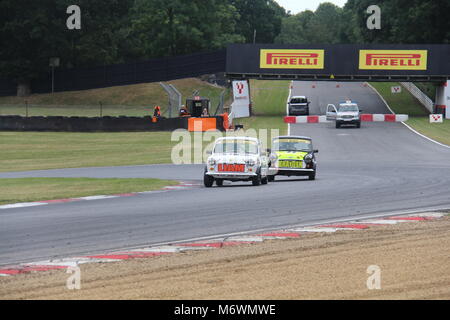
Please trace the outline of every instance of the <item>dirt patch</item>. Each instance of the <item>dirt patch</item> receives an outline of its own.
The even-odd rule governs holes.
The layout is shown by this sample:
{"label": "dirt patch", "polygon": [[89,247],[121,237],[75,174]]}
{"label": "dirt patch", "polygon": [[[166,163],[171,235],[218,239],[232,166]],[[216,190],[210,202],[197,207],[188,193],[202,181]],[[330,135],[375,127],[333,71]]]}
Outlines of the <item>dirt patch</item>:
{"label": "dirt patch", "polygon": [[[333,234],[305,235],[298,239],[267,241],[260,244],[185,253],[113,263],[82,265],[82,290],[69,290],[64,286],[69,275],[63,271],[29,274],[0,278],[0,299],[450,299],[450,274],[448,270],[450,263],[450,217],[433,221],[400,223],[392,226],[375,226],[367,230],[343,231]],[[366,271],[369,265],[378,265],[381,269],[381,290],[368,290],[366,284],[369,275]]]}

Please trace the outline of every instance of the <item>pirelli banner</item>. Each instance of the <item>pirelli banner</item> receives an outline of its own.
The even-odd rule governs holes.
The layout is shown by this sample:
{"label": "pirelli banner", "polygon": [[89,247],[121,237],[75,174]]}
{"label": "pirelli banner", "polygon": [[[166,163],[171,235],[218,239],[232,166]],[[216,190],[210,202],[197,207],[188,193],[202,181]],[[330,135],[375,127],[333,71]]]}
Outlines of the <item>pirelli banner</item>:
{"label": "pirelli banner", "polygon": [[227,50],[227,75],[231,77],[251,78],[255,77],[266,78],[291,78],[305,78],[357,80],[379,76],[383,81],[388,77],[396,77],[396,80],[409,77],[428,78],[439,81],[450,77],[450,45],[333,45],[317,46],[295,45],[267,45],[235,44],[229,46]]}

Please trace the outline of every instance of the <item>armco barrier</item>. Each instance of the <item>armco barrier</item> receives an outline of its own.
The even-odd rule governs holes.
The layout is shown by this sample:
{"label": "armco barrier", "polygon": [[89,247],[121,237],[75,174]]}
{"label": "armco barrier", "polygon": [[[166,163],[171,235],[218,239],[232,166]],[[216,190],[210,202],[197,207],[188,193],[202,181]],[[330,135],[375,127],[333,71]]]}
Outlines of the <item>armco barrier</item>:
{"label": "armco barrier", "polygon": [[[145,131],[172,131],[180,128],[184,129],[188,129],[188,118],[173,118],[167,119],[163,118],[153,123],[151,117],[104,117],[98,118],[78,117],[32,117],[10,116],[0,116],[0,131],[37,131],[60,132],[122,132]],[[217,129],[223,131],[223,117],[213,117],[216,118]]]}
{"label": "armco barrier", "polygon": [[[394,114],[361,114],[360,118],[362,122],[402,122],[407,121],[409,117],[408,115]],[[321,123],[332,122],[327,120],[326,121],[326,116],[284,116],[284,122],[292,124],[305,123]]]}

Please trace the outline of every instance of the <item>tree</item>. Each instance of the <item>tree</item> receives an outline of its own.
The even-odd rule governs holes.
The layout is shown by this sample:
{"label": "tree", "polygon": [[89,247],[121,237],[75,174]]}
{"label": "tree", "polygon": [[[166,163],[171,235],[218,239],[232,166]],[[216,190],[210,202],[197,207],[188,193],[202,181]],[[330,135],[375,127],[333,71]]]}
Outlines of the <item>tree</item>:
{"label": "tree", "polygon": [[313,34],[309,31],[310,27],[309,27],[314,16],[314,12],[307,10],[295,15],[290,16],[283,19],[280,35],[274,41],[278,43],[289,44],[305,44],[313,42]]}
{"label": "tree", "polygon": [[276,37],[280,34],[281,29],[282,19],[287,16],[285,9],[279,5],[276,1],[272,0],[228,0],[230,4],[234,6],[239,14],[237,21],[236,32],[244,37],[246,43],[253,43],[255,31],[256,29],[256,42],[261,43],[273,43]]}
{"label": "tree", "polygon": [[140,57],[152,57],[171,56],[221,48],[232,42],[242,42],[243,38],[235,33],[236,17],[240,17],[234,7],[219,0],[192,0],[188,1],[178,0],[137,0],[132,12],[131,31],[130,36],[138,47],[133,54]]}
{"label": "tree", "polygon": [[341,39],[342,17],[343,10],[337,6],[331,3],[321,3],[315,12],[307,10],[296,15],[284,18],[280,34],[276,39],[276,42],[281,43],[316,44],[325,43],[340,43]]}
{"label": "tree", "polygon": [[450,2],[447,0],[381,0],[377,3],[381,9],[381,30],[369,30],[366,26],[368,15],[365,10],[374,2],[370,0],[349,0],[344,7],[345,32],[343,38],[351,42],[372,43],[450,43]]}
{"label": "tree", "polygon": [[82,30],[68,30],[66,24],[68,16],[66,12],[68,6],[73,2],[69,0],[42,0],[38,1],[22,0],[1,0],[0,5],[0,18],[2,22],[0,26],[0,37],[2,47],[0,53],[0,77],[14,79],[18,84],[18,95],[28,95],[31,91],[30,84],[32,80],[49,71],[49,58],[54,57],[61,57],[62,67],[86,66],[120,61],[118,46],[120,42],[119,32],[121,23],[133,1],[129,0],[78,0],[77,2],[82,11]]}

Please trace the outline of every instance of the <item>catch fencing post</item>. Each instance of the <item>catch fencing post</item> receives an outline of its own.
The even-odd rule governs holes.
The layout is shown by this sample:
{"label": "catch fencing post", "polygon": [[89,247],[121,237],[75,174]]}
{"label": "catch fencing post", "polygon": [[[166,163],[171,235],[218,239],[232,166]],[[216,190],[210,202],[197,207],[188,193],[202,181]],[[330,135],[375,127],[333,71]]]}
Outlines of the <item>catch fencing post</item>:
{"label": "catch fencing post", "polygon": [[169,99],[169,107],[168,105],[169,118],[173,117],[172,116],[172,107],[173,109],[176,105],[176,111],[178,111],[181,107],[181,102],[182,96],[180,92],[172,85],[170,84],[168,85],[164,83],[160,82],[160,84],[164,90],[165,90],[168,95]]}
{"label": "catch fencing post", "polygon": [[182,103],[182,96],[180,92],[176,89],[176,87],[171,84],[169,84],[169,87],[172,89],[173,93],[174,99],[177,99],[174,101],[177,101],[177,110],[180,110]]}
{"label": "catch fencing post", "polygon": [[224,111],[224,98],[226,91],[226,89],[222,91],[219,100],[218,105],[217,107],[214,115],[217,116],[218,114],[222,114]]}

